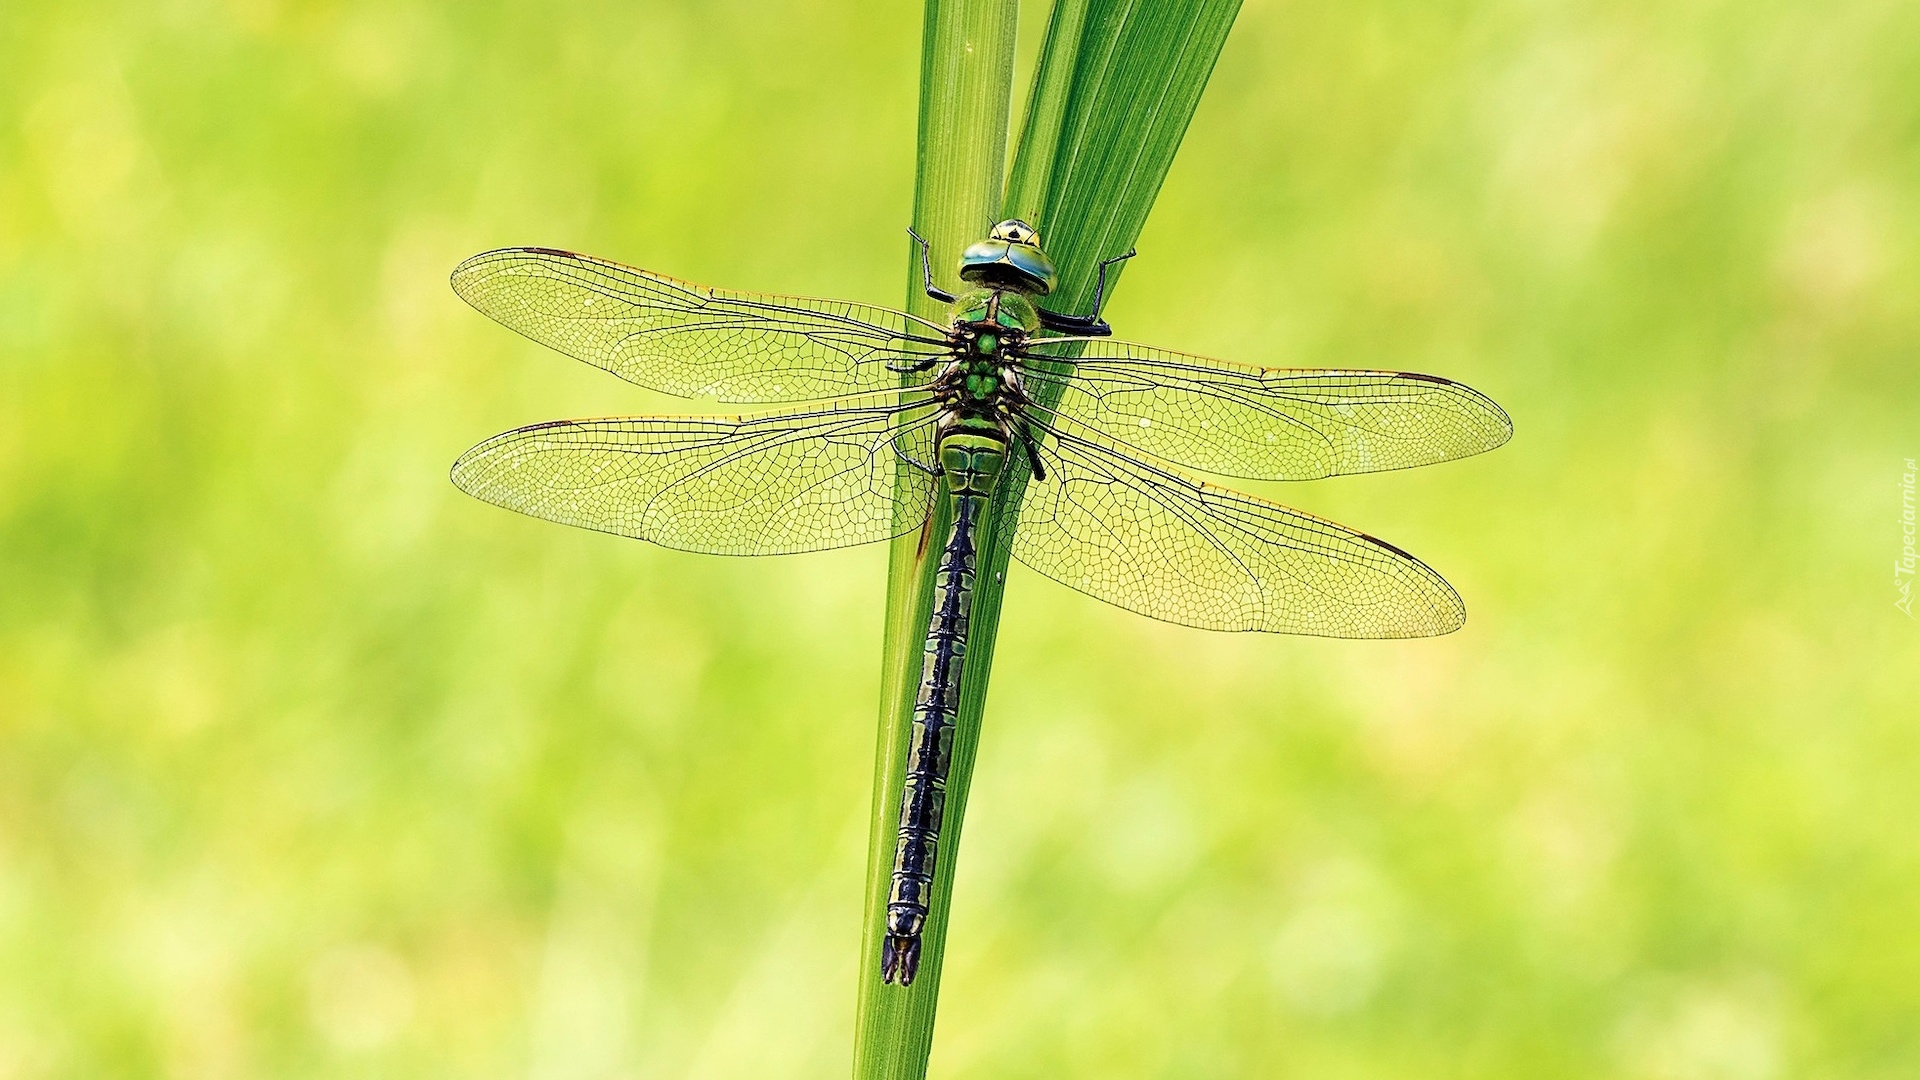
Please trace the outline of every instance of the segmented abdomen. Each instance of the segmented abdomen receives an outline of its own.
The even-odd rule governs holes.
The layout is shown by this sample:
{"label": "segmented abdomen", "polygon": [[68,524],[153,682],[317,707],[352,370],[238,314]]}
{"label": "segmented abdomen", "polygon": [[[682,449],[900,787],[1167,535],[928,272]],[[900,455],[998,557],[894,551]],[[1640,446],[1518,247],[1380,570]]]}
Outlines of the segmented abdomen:
{"label": "segmented abdomen", "polygon": [[926,641],[902,796],[900,823],[887,914],[887,936],[882,959],[884,980],[910,984],[918,968],[920,938],[930,903],[964,660],[975,565],[975,522],[982,503],[978,498],[956,498],[953,528],[937,569],[933,610]]}

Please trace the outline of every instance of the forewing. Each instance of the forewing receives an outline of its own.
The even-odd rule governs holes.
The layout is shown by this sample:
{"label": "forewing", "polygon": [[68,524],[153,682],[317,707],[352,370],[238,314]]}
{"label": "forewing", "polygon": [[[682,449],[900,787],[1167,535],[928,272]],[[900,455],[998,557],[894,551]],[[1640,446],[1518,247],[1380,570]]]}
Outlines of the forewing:
{"label": "forewing", "polygon": [[506,432],[471,448],[455,462],[451,479],[463,490],[483,500],[547,520],[633,537],[686,551],[740,555],[768,555],[827,549],[881,540],[919,527],[927,517],[934,481],[907,459],[926,463],[931,459],[933,407],[925,403],[901,405],[879,396],[839,401],[816,411],[743,417],[666,416],[551,422]]}
{"label": "forewing", "polygon": [[1068,378],[1036,369],[1023,373],[1032,386],[1063,385],[1056,412],[1157,458],[1204,471],[1256,479],[1297,480],[1410,467],[1468,456],[1497,447],[1511,436],[1511,420],[1494,402],[1466,385],[1423,374],[1381,371],[1251,368],[1109,339],[1055,339],[1035,347],[1043,354],[1066,351],[1069,342],[1084,349]]}
{"label": "forewing", "polygon": [[1251,630],[1352,638],[1420,637],[1447,633],[1462,625],[1466,614],[1460,598],[1436,572],[1398,548],[1323,519],[1133,460],[1098,434],[1056,431],[1039,446],[1048,477],[1027,483],[1011,550],[1022,563],[1070,587],[1129,610],[1183,625],[1216,630]]}
{"label": "forewing", "polygon": [[895,368],[945,353],[943,328],[899,311],[842,301],[745,293],[712,289],[583,255],[546,248],[508,248],[477,255],[461,263],[452,274],[453,289],[479,311],[535,341],[602,368],[632,383],[684,397],[711,397],[730,402],[776,402],[810,400],[898,387],[900,378]]}

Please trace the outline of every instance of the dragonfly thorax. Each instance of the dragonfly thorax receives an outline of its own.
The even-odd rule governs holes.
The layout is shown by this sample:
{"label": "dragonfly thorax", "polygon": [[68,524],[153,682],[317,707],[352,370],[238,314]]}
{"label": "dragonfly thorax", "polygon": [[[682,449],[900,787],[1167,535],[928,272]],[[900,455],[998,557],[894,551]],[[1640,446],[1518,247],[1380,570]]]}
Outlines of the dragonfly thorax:
{"label": "dragonfly thorax", "polygon": [[1023,294],[1002,289],[990,288],[969,291],[955,301],[949,340],[952,358],[937,378],[933,388],[951,413],[1004,422],[1024,401],[1014,364],[1031,332],[1040,325],[1036,308]]}
{"label": "dragonfly thorax", "polygon": [[948,411],[975,416],[1001,417],[1009,415],[1025,402],[1019,378],[1009,358],[997,353],[986,355],[960,354],[950,361],[935,379],[931,389]]}
{"label": "dragonfly thorax", "polygon": [[1039,311],[1027,296],[1019,292],[1001,288],[977,288],[964,293],[956,299],[952,307],[952,325],[957,336],[970,337],[985,333],[1003,337],[1011,334],[1021,339],[1040,328]]}

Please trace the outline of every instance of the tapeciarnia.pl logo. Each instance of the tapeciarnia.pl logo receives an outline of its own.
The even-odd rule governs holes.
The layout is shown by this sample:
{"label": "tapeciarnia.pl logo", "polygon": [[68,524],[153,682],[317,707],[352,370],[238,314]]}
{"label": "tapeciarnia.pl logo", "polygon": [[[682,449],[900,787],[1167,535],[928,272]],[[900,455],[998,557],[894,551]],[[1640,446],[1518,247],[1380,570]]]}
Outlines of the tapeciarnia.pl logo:
{"label": "tapeciarnia.pl logo", "polygon": [[1900,556],[1894,564],[1894,578],[1896,593],[1895,606],[1910,618],[1914,618],[1912,607],[1912,587],[1916,569],[1916,520],[1915,497],[1916,463],[1915,458],[1906,458],[1901,481],[1901,515],[1902,547]]}

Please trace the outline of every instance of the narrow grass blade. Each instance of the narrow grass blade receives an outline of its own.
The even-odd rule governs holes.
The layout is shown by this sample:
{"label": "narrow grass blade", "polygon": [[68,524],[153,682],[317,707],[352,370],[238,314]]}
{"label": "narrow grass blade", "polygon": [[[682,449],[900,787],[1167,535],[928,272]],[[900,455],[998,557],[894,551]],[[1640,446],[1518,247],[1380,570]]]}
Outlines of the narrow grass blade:
{"label": "narrow grass blade", "polygon": [[[1020,216],[1036,223],[1063,276],[1049,306],[1083,312],[1090,304],[1096,264],[1131,245],[1146,219],[1237,11],[1239,0],[1059,0],[1052,13],[1014,167],[1002,190],[1016,4],[928,0],[923,48],[920,151],[913,220],[932,245],[936,278],[951,290],[958,251],[998,216]],[[903,773],[903,748],[910,731],[923,639],[929,616],[935,559],[947,522],[939,512],[926,535],[900,538],[891,552],[878,756],[876,762],[854,1070],[856,1080],[917,1080],[926,1076],[961,825],[976,751],[1012,538],[984,525],[935,885],[918,978],[908,989],[880,983],[878,961]],[[918,249],[913,250],[909,276],[909,309],[936,320],[944,315],[922,292]],[[997,498],[1018,501],[1024,490],[1024,475],[1010,469]]]}
{"label": "narrow grass blade", "polygon": [[[880,982],[879,959],[904,774],[904,748],[910,733],[937,558],[948,522],[944,505],[929,523],[928,542],[918,533],[899,538],[891,546],[882,682],[856,1024],[854,1075],[858,1080],[915,1080],[924,1076],[931,1044],[957,844],[978,733],[977,720],[956,730],[934,895],[916,980],[907,988]],[[1001,198],[1007,144],[1018,0],[928,0],[925,11],[914,226],[930,243],[936,279],[949,290],[958,288],[956,270],[960,249],[983,233]],[[944,322],[946,311],[924,294],[919,249],[910,243],[907,307],[916,314]]]}
{"label": "narrow grass blade", "polygon": [[[1091,309],[1099,260],[1130,250],[1146,220],[1236,16],[1240,0],[1058,0],[1048,30],[1003,207],[1005,216],[1019,216],[1035,224],[1061,275],[1045,306],[1074,314]],[[963,730],[977,731],[985,697],[1013,536],[988,527],[982,534],[958,720]],[[996,498],[1017,506],[1030,480],[1024,471],[1008,470]],[[1057,404],[1058,389],[1039,386],[1036,393],[1044,409]],[[1108,296],[1117,283],[1124,262],[1108,273]]]}
{"label": "narrow grass blade", "polygon": [[[1098,259],[1128,250],[1142,228],[1238,9],[1238,0],[1061,0],[1050,23],[1002,216],[1025,216],[1036,223],[1063,276],[1048,305],[1076,314],[1090,309]],[[979,555],[957,720],[960,743],[949,788],[949,826],[957,839],[958,816],[979,737],[1013,537],[991,526],[1001,515],[990,514],[979,538]],[[942,936],[957,843],[945,841],[937,887]],[[1024,470],[1008,468],[995,498],[1017,504],[1029,480]]]}
{"label": "narrow grass blade", "polygon": [[[1060,310],[1082,310],[1090,303],[1097,262],[1130,249],[1144,224],[1236,16],[1240,0],[1060,0],[1042,56],[1005,203],[1006,213],[1023,215],[1040,228],[1043,243],[1061,271],[1061,281],[1047,304]],[[1108,276],[1111,286],[1124,264]]]}

